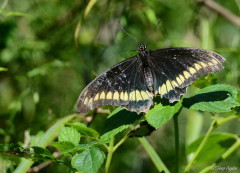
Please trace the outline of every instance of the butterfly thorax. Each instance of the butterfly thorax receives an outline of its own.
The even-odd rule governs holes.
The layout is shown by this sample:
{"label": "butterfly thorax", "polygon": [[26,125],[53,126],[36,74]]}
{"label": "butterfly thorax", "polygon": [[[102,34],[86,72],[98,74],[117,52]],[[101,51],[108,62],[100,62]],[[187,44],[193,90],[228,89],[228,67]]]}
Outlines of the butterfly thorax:
{"label": "butterfly thorax", "polygon": [[139,53],[139,57],[141,61],[144,74],[145,80],[145,82],[149,90],[153,93],[154,93],[154,89],[153,84],[154,83],[153,78],[153,74],[149,65],[149,61],[148,63],[149,58],[150,54],[149,56],[149,51],[147,49],[146,45],[142,44],[141,44],[138,49]]}

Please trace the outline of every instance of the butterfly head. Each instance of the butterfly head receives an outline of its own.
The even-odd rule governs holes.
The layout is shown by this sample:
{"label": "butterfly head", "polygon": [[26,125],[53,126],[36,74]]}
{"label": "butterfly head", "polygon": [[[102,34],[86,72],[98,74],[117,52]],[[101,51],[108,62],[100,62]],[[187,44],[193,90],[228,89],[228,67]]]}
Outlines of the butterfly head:
{"label": "butterfly head", "polygon": [[145,52],[147,48],[148,47],[144,44],[140,44],[139,48],[138,46],[138,51],[141,52]]}

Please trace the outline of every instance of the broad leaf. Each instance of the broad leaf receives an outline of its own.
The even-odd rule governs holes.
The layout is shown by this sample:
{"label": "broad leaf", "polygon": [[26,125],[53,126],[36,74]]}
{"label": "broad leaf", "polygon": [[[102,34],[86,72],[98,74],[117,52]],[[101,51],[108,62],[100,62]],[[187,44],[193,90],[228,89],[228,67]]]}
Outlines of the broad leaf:
{"label": "broad leaf", "polygon": [[111,141],[109,140],[102,140],[98,141],[94,141],[90,142],[87,144],[80,144],[69,149],[62,151],[62,154],[74,153],[75,152],[87,149],[91,147],[93,147],[98,146],[103,144],[108,143]]}
{"label": "broad leaf", "polygon": [[99,133],[93,129],[88,127],[84,124],[79,122],[74,122],[76,123],[70,123],[66,124],[68,125],[75,128],[76,129],[80,132],[81,136],[86,137],[97,138],[99,137]]}
{"label": "broad leaf", "polygon": [[75,146],[78,145],[79,141],[80,143],[80,139],[81,135],[80,134],[75,128],[71,127],[63,127],[60,132],[58,138],[59,142],[69,142],[75,145]]}
{"label": "broad leaf", "polygon": [[52,142],[51,145],[56,148],[62,151],[63,150],[65,150],[73,148],[75,145],[72,143],[68,141],[63,141],[61,142]]}
{"label": "broad leaf", "polygon": [[78,169],[76,170],[81,171],[84,173],[96,173],[100,167],[103,163],[105,158],[105,154],[98,148],[89,148],[82,152],[82,153],[74,155],[71,162],[73,168]]}
{"label": "broad leaf", "polygon": [[104,133],[101,137],[102,140],[104,140],[108,139],[113,136],[114,136],[119,133],[123,131],[123,130],[127,128],[137,120],[141,118],[141,114],[139,115],[133,112],[131,112],[121,108],[118,108],[112,112],[109,116],[109,117],[106,121],[104,125],[104,129],[103,133]]}
{"label": "broad leaf", "polygon": [[[228,148],[234,144],[236,140],[236,136],[232,134],[224,133],[214,133],[210,135],[207,141],[207,142],[200,153],[196,159],[196,164],[199,164],[205,162],[205,163],[210,161],[213,162],[217,160]],[[189,154],[195,152],[203,139],[203,136],[199,138],[194,142],[187,147],[187,154]]]}
{"label": "broad leaf", "polygon": [[160,103],[154,106],[154,108],[148,111],[148,113],[146,115],[146,119],[148,123],[152,126],[157,129],[158,128],[169,120],[174,116],[174,114],[178,112],[181,107],[181,101],[180,101],[174,105],[170,105],[164,106]]}
{"label": "broad leaf", "polygon": [[183,105],[184,107],[192,109],[201,111],[218,112],[218,113],[223,112],[229,112],[233,108],[240,105],[237,101],[237,97],[238,91],[235,87],[228,85],[220,84],[216,84],[218,85],[213,85],[199,90],[195,92],[195,96],[194,96],[190,98],[185,98],[183,101]]}

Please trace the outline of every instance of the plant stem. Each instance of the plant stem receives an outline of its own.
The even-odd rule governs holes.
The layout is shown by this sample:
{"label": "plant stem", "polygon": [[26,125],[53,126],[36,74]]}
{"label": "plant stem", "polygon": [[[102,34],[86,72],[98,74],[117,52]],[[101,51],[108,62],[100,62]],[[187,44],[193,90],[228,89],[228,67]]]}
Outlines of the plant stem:
{"label": "plant stem", "polygon": [[176,166],[175,164],[176,168],[176,173],[180,172],[179,171],[179,134],[178,119],[178,115],[180,114],[175,114],[173,118],[174,120],[174,125],[175,141],[175,148],[176,162]]}
{"label": "plant stem", "polygon": [[[223,153],[221,157],[217,162],[219,162],[225,159],[235,151],[240,145],[240,138],[237,139],[237,140],[227,151]],[[206,173],[212,170],[216,165],[216,163],[213,163],[213,164],[207,167],[200,171],[200,173]]]}
{"label": "plant stem", "polygon": [[184,172],[188,172],[190,169],[192,165],[202,149],[206,143],[211,133],[216,127],[216,125],[215,127],[217,121],[216,118],[215,116],[215,118],[211,124],[211,125],[208,130],[206,135],[204,137],[202,141],[196,151],[193,157],[188,164],[185,169]]}
{"label": "plant stem", "polygon": [[113,152],[115,152],[117,148],[127,140],[129,136],[127,135],[125,137],[124,135],[124,139],[123,137],[115,146],[114,145]]}
{"label": "plant stem", "polygon": [[240,145],[240,138],[238,138],[236,142],[223,154],[221,158],[224,159],[225,159],[235,151]]}
{"label": "plant stem", "polygon": [[221,120],[221,119],[217,121],[217,125],[219,126],[229,121],[239,117],[240,116],[234,115],[232,115],[228,117]]}
{"label": "plant stem", "polygon": [[139,142],[141,143],[145,150],[148,154],[153,162],[158,171],[160,172],[164,171],[166,173],[170,173],[170,172],[164,164],[156,152],[151,145],[147,140],[145,137],[140,137],[142,138],[138,138]]}
{"label": "plant stem", "polygon": [[108,149],[107,160],[105,166],[105,173],[109,173],[108,172],[112,158],[112,157],[114,150],[113,151],[114,145],[114,137],[111,137],[111,141],[110,141]]}

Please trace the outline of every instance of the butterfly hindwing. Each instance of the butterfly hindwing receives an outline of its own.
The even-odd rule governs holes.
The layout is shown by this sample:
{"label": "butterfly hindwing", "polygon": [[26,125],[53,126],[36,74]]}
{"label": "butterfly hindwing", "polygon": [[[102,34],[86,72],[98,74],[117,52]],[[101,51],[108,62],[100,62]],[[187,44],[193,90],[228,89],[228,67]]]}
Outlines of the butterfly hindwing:
{"label": "butterfly hindwing", "polygon": [[155,50],[156,51],[146,50],[146,45],[139,45],[139,54],[119,63],[108,70],[92,81],[83,91],[80,95],[78,101],[78,110],[83,113],[85,113],[93,109],[103,105],[113,105],[125,107],[127,109],[138,113],[143,112],[147,112],[153,103],[153,96],[160,95],[165,98],[169,99],[171,103],[180,99],[180,96],[186,92],[186,88],[199,77],[208,74],[218,71],[223,69],[224,58],[215,52],[201,49],[187,48],[171,48]]}
{"label": "butterfly hindwing", "polygon": [[102,105],[111,105],[122,106],[126,108],[131,111],[134,111],[138,113],[142,112],[146,112],[152,104],[152,94],[148,90],[145,83],[141,60],[140,62],[136,56],[128,59],[116,65],[105,72],[91,82],[84,90],[81,94],[78,100],[78,108],[80,112],[87,112]]}
{"label": "butterfly hindwing", "polygon": [[179,100],[180,96],[186,92],[186,87],[188,86],[199,77],[208,74],[218,71],[223,69],[222,63],[225,59],[217,53],[210,51],[201,49],[187,48],[169,48],[167,49],[161,49],[153,51],[149,51],[149,61],[152,71],[154,78],[155,83],[154,84],[155,95],[159,94],[163,97],[167,98],[171,102]]}

